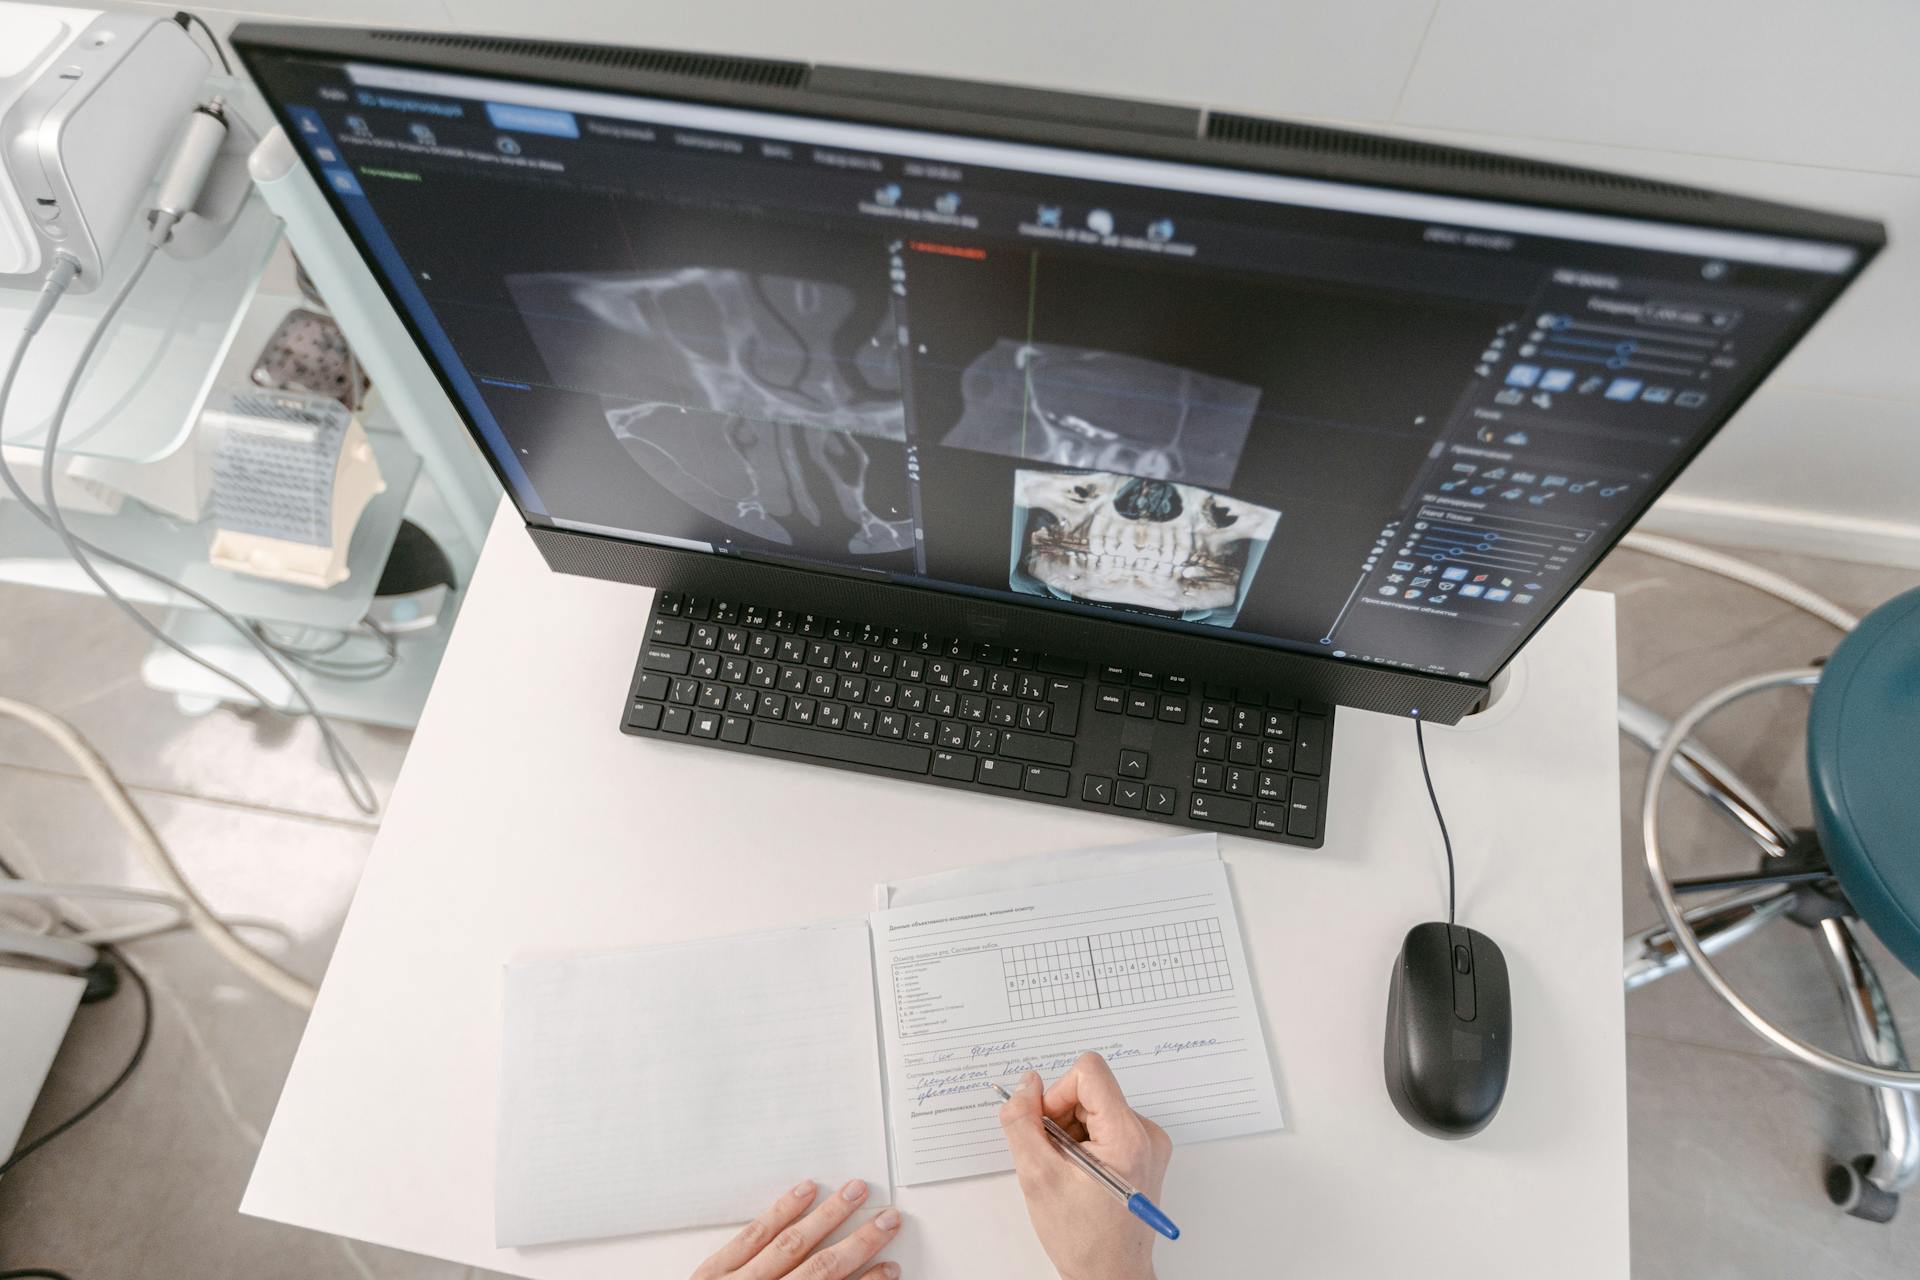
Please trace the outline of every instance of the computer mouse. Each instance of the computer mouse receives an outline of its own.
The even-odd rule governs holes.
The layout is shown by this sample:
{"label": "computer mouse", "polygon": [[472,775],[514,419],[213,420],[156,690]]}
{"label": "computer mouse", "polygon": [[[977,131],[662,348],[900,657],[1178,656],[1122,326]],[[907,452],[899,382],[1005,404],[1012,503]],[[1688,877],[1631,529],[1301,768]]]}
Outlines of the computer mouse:
{"label": "computer mouse", "polygon": [[1487,935],[1463,926],[1437,922],[1417,925],[1409,931],[1393,967],[1388,1006],[1384,1058],[1386,1087],[1395,1107],[1408,1123],[1431,1136],[1456,1140],[1478,1133],[1493,1119],[1505,1094],[1511,1055],[1511,1006],[1507,967],[1501,950]]}

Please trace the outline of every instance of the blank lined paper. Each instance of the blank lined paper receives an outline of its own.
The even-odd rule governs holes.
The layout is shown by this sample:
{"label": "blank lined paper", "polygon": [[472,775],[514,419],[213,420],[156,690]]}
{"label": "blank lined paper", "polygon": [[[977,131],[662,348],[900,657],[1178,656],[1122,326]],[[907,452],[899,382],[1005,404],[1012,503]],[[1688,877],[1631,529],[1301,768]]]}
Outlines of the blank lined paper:
{"label": "blank lined paper", "polygon": [[867,922],[857,921],[605,955],[517,964],[507,969],[495,1224],[498,1244],[515,1246],[743,1221],[754,1216],[802,1176],[816,1176],[829,1188],[856,1176],[870,1183],[872,1207],[891,1198]]}

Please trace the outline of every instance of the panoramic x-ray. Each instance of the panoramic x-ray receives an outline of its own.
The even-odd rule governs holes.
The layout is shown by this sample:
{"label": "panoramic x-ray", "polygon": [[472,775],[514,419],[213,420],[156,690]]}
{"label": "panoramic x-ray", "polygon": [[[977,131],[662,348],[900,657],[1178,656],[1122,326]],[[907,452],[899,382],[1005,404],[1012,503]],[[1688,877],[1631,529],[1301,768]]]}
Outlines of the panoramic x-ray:
{"label": "panoramic x-ray", "polygon": [[1214,486],[1230,484],[1261,394],[1258,388],[1140,357],[1055,344],[1000,340],[970,363],[962,376],[963,415],[943,441],[944,445],[1038,462]]}
{"label": "panoramic x-ray", "polygon": [[1189,621],[1229,627],[1234,622],[1282,513],[1191,485],[1103,472],[1052,472],[1022,469],[1016,472],[1010,586],[1024,593],[1151,610]]}
{"label": "panoramic x-ray", "polygon": [[624,274],[545,273],[508,277],[508,286],[554,378],[568,388],[602,395],[610,428],[628,453],[653,479],[702,512],[738,531],[781,545],[864,556],[911,549],[900,444],[905,435],[897,339],[889,310],[860,325],[853,291],[835,283],[717,268],[691,267],[668,271]]}

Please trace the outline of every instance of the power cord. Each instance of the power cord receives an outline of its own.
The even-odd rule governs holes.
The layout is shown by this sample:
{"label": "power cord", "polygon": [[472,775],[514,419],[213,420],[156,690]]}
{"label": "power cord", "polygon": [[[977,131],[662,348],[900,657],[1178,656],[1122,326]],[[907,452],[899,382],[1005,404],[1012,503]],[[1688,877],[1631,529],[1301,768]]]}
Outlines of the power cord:
{"label": "power cord", "polygon": [[234,73],[234,69],[220,40],[213,30],[200,15],[188,10],[179,10],[173,16],[173,20],[185,30],[196,24],[204,33],[221,65],[223,73],[231,77]]}
{"label": "power cord", "polygon": [[[186,209],[190,208],[224,130],[215,107],[197,109],[189,126],[195,146],[183,146],[162,182],[147,241],[134,268],[102,312],[63,387],[42,446],[41,507],[29,497],[0,452],[0,479],[15,499],[58,537],[73,560],[111,603],[156,641],[229,684],[265,709],[276,710],[274,704],[250,684],[174,640],[113,589],[89,557],[120,566],[195,601],[228,624],[257,651],[287,684],[302,713],[314,719],[330,762],[355,808],[371,816],[379,811],[378,799],[366,774],[290,668],[249,625],[200,592],[76,536],[65,523],[54,488],[57,444],[72,400],[87,367],[111,323]],[[27,350],[79,270],[75,259],[61,254],[49,274],[0,384],[0,423]]]}
{"label": "power cord", "polygon": [[[141,1027],[135,1046],[126,1063],[111,1081],[85,1105],[34,1139],[20,1145],[0,1166],[1,1179],[34,1153],[77,1126],[101,1107],[124,1086],[143,1060],[151,1041],[154,1019],[154,1001],[147,978],[119,948],[109,944],[99,948],[116,967],[126,973],[140,992],[142,1004]],[[56,1271],[32,1268],[15,1271],[0,1272],[0,1280],[13,1276],[60,1276]],[[0,859],[0,873],[11,879],[19,879],[17,872],[4,859]],[[75,922],[62,917],[60,923],[72,930],[80,930]]]}
{"label": "power cord", "polygon": [[0,1271],[0,1280],[72,1280],[66,1274],[47,1268],[25,1268]]}
{"label": "power cord", "polygon": [[1446,823],[1430,773],[1424,741],[1423,722],[1415,711],[1414,721],[1420,764],[1427,791],[1443,841],[1446,854],[1448,873],[1448,925],[1454,925],[1456,917],[1456,881],[1454,856]]}

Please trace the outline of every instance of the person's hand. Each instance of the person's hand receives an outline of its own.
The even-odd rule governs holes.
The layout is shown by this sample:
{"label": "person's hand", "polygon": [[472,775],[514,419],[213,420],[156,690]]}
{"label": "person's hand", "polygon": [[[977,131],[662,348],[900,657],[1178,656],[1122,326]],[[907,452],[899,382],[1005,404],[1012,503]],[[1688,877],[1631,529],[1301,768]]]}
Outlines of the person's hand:
{"label": "person's hand", "polygon": [[1152,1249],[1157,1236],[1106,1189],[1054,1148],[1041,1123],[1043,1112],[1083,1145],[1088,1153],[1115,1171],[1157,1204],[1173,1146],[1164,1129],[1131,1109],[1106,1061],[1096,1053],[1086,1053],[1044,1093],[1039,1075],[1029,1072],[999,1114],[1032,1224],[1042,1245],[1063,1280],[1153,1280]]}
{"label": "person's hand", "polygon": [[816,1185],[809,1179],[788,1192],[695,1270],[691,1280],[773,1280],[786,1276],[798,1280],[843,1280],[860,1272],[860,1280],[898,1280],[899,1266],[888,1261],[860,1270],[895,1237],[902,1223],[897,1208],[885,1208],[848,1236],[828,1248],[819,1248],[821,1242],[853,1215],[868,1194],[865,1182],[854,1180],[807,1212],[816,1199]]}

